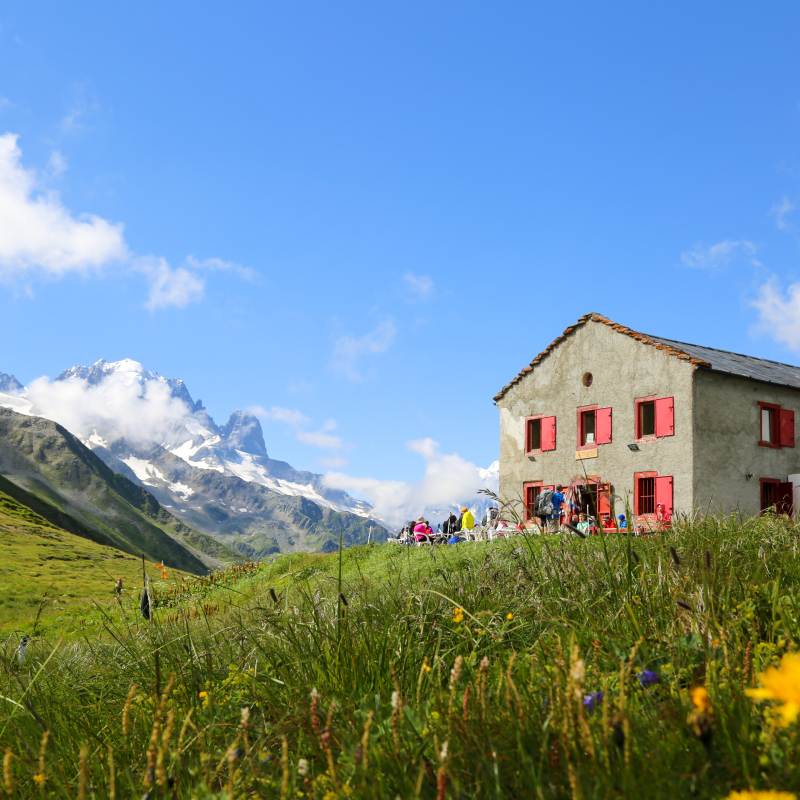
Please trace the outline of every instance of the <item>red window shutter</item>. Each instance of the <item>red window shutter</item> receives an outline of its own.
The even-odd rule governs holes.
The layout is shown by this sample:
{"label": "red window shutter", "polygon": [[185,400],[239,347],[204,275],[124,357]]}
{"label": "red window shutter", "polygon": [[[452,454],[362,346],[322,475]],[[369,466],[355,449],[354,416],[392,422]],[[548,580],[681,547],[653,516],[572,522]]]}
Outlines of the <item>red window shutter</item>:
{"label": "red window shutter", "polygon": [[541,437],[542,451],[551,451],[556,449],[556,416],[546,417],[541,419]]}
{"label": "red window shutter", "polygon": [[673,512],[673,476],[660,476],[655,478],[655,495],[656,505],[661,504],[665,510],[672,514]]}
{"label": "red window shutter", "polygon": [[778,487],[778,496],[776,506],[777,514],[785,514],[791,516],[793,515],[793,483],[780,483]]}
{"label": "red window shutter", "polygon": [[660,398],[655,400],[655,432],[657,437],[661,437],[674,435],[674,397]]}
{"label": "red window shutter", "polygon": [[795,441],[794,412],[786,409],[780,409],[780,445],[784,447],[795,447]]}
{"label": "red window shutter", "polygon": [[598,486],[597,499],[598,525],[602,525],[603,516],[605,515],[611,518],[610,491],[610,484],[603,484]]}
{"label": "red window shutter", "polygon": [[597,445],[611,443],[612,439],[612,408],[600,408],[596,410],[596,432],[595,437]]}

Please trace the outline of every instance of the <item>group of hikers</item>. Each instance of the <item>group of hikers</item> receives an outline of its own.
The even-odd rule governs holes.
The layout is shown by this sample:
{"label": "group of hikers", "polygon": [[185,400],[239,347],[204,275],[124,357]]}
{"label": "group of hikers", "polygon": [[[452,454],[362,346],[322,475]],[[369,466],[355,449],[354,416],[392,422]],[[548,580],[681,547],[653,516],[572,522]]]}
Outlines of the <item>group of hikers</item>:
{"label": "group of hikers", "polygon": [[[503,519],[497,506],[490,506],[480,523],[476,522],[474,515],[467,507],[462,507],[460,516],[456,517],[453,512],[434,530],[428,520],[421,516],[405,525],[395,538],[407,544],[420,543],[440,543],[455,544],[468,539],[486,539],[529,531],[535,533],[548,533],[573,532],[583,536],[598,535],[617,531],[628,535],[628,521],[625,514],[620,514],[615,518],[609,513],[599,514],[599,520],[565,496],[563,486],[557,485],[554,490],[546,489],[540,492],[536,499],[534,508],[528,510],[529,521],[513,524]],[[660,503],[656,505],[655,516],[656,530],[663,530],[671,526],[671,512]],[[640,525],[632,529],[632,535],[644,534],[653,529]]]}

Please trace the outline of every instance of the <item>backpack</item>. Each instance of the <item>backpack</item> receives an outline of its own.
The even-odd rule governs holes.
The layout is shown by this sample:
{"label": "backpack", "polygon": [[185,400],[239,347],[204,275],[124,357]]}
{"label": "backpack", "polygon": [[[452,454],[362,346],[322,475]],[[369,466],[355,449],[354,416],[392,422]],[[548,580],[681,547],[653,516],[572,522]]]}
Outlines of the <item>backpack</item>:
{"label": "backpack", "polygon": [[554,511],[553,502],[554,491],[549,489],[541,490],[536,499],[535,509],[536,515],[540,517],[553,515]]}

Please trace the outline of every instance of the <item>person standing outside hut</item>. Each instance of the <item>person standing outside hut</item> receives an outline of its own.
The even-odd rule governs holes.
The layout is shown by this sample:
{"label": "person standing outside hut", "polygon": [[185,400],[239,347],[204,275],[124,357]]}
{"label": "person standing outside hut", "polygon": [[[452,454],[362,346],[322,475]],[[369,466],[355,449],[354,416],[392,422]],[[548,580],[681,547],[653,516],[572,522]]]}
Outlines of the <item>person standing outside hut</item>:
{"label": "person standing outside hut", "polygon": [[474,526],[474,517],[471,511],[464,507],[462,509],[461,526],[460,531],[471,531]]}
{"label": "person standing outside hut", "polygon": [[563,486],[559,484],[556,489],[551,498],[553,513],[547,516],[547,529],[548,533],[559,533],[561,526],[561,516],[566,505],[566,498],[562,492]]}

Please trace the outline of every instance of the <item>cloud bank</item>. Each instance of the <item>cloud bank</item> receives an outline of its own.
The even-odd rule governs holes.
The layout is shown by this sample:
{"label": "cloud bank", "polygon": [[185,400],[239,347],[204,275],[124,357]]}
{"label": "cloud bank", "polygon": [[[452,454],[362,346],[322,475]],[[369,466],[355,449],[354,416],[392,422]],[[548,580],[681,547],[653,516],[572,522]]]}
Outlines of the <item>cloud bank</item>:
{"label": "cloud bank", "polygon": [[[124,239],[122,223],[113,223],[93,214],[74,214],[66,208],[57,192],[44,190],[36,173],[23,167],[17,134],[7,133],[0,136],[0,283],[23,284],[35,277],[62,278],[69,274],[83,275],[102,272],[112,266],[143,275],[149,283],[148,298],[144,305],[150,312],[167,308],[180,308],[202,299],[205,289],[205,279],[199,276],[202,271],[231,271],[248,280],[253,280],[254,271],[219,259],[199,260],[189,255],[184,267],[172,268],[165,259],[152,256],[136,256],[131,253]],[[56,150],[51,155],[49,170],[51,175],[58,175],[68,167],[60,151]]]}
{"label": "cloud bank", "polygon": [[325,484],[331,488],[340,489],[363,496],[373,505],[375,512],[391,526],[398,529],[405,523],[422,515],[437,521],[455,505],[475,497],[479,489],[487,486],[487,481],[477,466],[456,454],[445,454],[440,452],[440,444],[429,438],[406,442],[406,447],[409,451],[420,455],[424,462],[424,476],[416,483],[353,477],[340,472],[330,472],[323,479]]}

